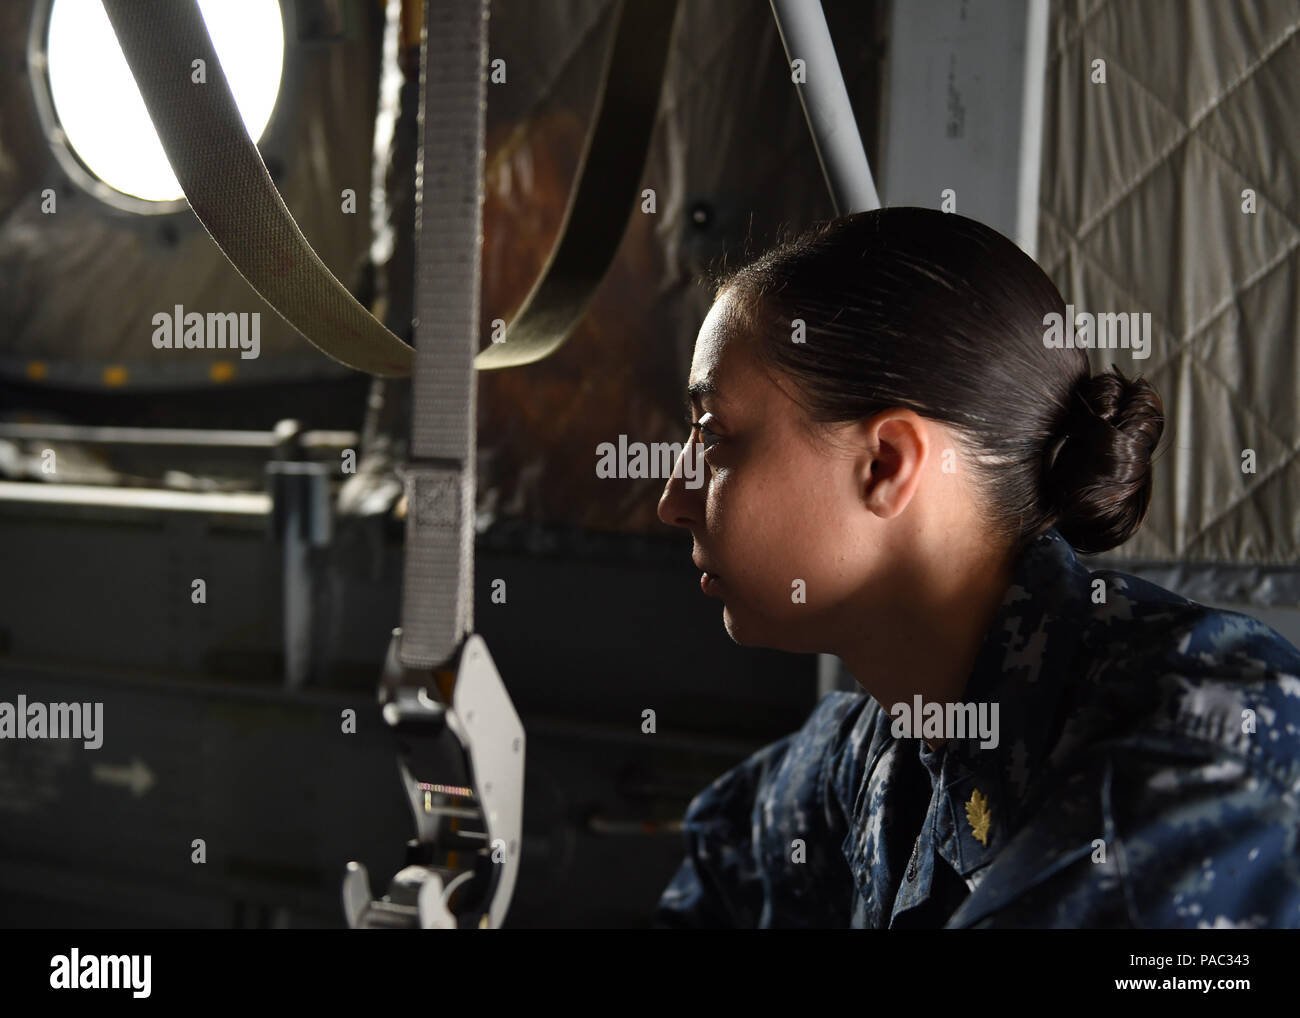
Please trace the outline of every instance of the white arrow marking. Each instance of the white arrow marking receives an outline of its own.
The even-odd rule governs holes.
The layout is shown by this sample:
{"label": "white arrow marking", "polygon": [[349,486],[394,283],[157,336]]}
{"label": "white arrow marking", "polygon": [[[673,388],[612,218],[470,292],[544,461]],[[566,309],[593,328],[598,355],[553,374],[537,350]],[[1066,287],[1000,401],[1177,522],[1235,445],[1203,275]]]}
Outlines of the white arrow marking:
{"label": "white arrow marking", "polygon": [[101,783],[130,788],[137,798],[145,794],[155,784],[155,776],[139,758],[133,758],[131,765],[93,764],[92,769],[92,779]]}

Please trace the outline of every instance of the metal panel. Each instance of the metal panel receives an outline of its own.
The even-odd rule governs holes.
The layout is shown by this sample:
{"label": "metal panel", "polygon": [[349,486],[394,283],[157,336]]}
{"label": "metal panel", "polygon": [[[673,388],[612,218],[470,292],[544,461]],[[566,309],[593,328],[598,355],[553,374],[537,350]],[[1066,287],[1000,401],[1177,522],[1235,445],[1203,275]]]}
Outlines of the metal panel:
{"label": "metal panel", "polygon": [[987,0],[976,5],[963,0],[911,0],[892,4],[882,187],[886,204],[940,208],[944,190],[955,191],[955,212],[986,223],[1011,238],[1032,257],[1035,253],[1047,17],[1047,0]]}

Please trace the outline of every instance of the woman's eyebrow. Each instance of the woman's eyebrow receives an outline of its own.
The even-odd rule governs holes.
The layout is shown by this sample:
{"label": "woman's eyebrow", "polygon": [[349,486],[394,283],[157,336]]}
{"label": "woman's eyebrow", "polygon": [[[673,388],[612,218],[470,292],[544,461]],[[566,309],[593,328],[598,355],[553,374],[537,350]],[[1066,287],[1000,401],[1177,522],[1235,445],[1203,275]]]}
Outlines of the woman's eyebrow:
{"label": "woman's eyebrow", "polygon": [[721,395],[717,387],[712,381],[705,380],[690,384],[686,391],[685,409],[692,410],[704,396],[712,396],[721,400]]}

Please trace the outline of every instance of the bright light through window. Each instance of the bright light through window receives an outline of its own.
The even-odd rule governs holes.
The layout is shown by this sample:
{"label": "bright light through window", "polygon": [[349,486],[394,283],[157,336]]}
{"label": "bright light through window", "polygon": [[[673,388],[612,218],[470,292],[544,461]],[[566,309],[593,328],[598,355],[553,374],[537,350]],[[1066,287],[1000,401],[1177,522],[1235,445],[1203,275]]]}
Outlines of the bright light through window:
{"label": "bright light through window", "polygon": [[[183,197],[100,0],[55,0],[51,13],[47,58],[53,106],[68,143],[93,174],[120,192],[160,203]],[[200,8],[216,51],[250,136],[259,140],[271,116],[280,85],[284,52],[284,34],[278,0],[200,0]]]}

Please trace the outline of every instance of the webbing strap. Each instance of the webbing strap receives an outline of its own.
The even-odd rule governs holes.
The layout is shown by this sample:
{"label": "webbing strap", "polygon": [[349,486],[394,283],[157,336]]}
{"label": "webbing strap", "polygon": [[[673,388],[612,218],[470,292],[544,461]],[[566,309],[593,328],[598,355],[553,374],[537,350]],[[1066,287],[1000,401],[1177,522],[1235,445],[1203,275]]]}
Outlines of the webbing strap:
{"label": "webbing strap", "polygon": [[[196,0],[103,0],[104,6],[163,147],[193,211],[238,272],[302,336],[333,359],[353,368],[389,378],[410,375],[414,350],[388,330],[359,303],[316,255],[287,209],[245,127],[212,44]],[[203,82],[194,81],[194,60],[203,60]]]}
{"label": "webbing strap", "polygon": [[428,0],[425,10],[420,122],[422,131],[417,177],[417,223],[416,332],[419,349],[412,386],[412,425],[407,472],[408,504],[400,657],[406,667],[429,669],[451,658],[473,626],[473,580],[475,504],[476,392],[474,369],[480,302],[479,253],[481,238],[488,31],[487,0]]}
{"label": "webbing strap", "polygon": [[614,39],[608,51],[596,106],[598,113],[586,141],[578,184],[571,198],[557,242],[540,277],[505,332],[503,341],[484,347],[474,362],[479,371],[516,366],[543,359],[562,345],[580,321],[617,252],[631,211],[637,207],[642,175],[656,119],[678,0],[623,0]]}
{"label": "webbing strap", "polygon": [[[238,272],[303,337],[339,363],[386,378],[411,375],[414,351],[359,304],[314,252],[285,205],[246,130],[195,0],[102,0],[171,165],[194,213]],[[489,344],[473,361],[479,371],[540,361],[564,343],[582,317],[613,260],[635,203],[656,116],[678,0],[621,0],[613,43],[607,52],[595,119],[585,144],[581,169],[556,244],[537,283],[505,330],[504,342]],[[196,58],[205,62],[206,84],[196,84],[191,78]]]}

